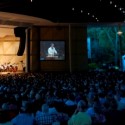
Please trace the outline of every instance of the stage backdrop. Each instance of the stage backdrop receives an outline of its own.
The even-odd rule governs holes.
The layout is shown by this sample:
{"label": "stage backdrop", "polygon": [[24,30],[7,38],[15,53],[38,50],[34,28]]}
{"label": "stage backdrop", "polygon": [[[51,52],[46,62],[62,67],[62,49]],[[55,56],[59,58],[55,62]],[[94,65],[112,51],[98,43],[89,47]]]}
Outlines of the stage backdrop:
{"label": "stage backdrop", "polygon": [[18,71],[22,71],[24,66],[25,66],[25,61],[26,57],[25,57],[26,55],[24,51],[24,54],[21,56],[17,56],[17,51],[18,53],[20,39],[19,37],[15,37],[14,33],[14,29],[12,28],[0,28],[0,33],[1,31],[0,38],[0,66],[3,65],[9,64],[10,65],[14,65],[12,66],[17,65],[18,67]]}

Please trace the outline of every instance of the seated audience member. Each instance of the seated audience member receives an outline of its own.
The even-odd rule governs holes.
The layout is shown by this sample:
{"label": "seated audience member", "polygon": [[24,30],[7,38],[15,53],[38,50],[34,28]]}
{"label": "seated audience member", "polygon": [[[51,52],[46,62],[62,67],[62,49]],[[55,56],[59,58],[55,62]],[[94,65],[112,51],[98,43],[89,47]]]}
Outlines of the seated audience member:
{"label": "seated audience member", "polygon": [[48,104],[45,104],[45,102],[42,106],[42,111],[40,112],[39,110],[39,113],[36,113],[35,121],[36,119],[36,125],[51,125],[55,123],[53,122],[57,122],[57,115],[53,114],[50,114],[49,112],[49,108]]}
{"label": "seated audience member", "polygon": [[120,93],[121,91],[121,96],[119,100],[117,101],[118,105],[118,108],[116,109],[121,110],[125,110],[125,89],[121,88]]}
{"label": "seated audience member", "polygon": [[33,114],[31,112],[31,106],[30,108],[31,104],[27,101],[22,101],[22,103],[21,112],[15,117],[10,121],[14,124],[12,125],[34,125],[35,124],[35,120]]}
{"label": "seated audience member", "polygon": [[91,116],[93,125],[102,125],[106,123],[106,118],[102,111],[102,108],[101,103],[97,103],[99,102],[93,104],[94,114],[95,115]]}
{"label": "seated audience member", "polygon": [[86,105],[85,101],[81,100],[80,100],[77,105],[77,108],[74,113],[68,121],[68,125],[91,125],[92,123],[91,117],[85,112],[86,109]]}
{"label": "seated audience member", "polygon": [[54,102],[51,102],[47,105],[49,105],[49,113],[52,114],[58,114],[58,112],[54,104]]}
{"label": "seated audience member", "polygon": [[35,113],[41,109],[41,105],[42,105],[44,101],[39,93],[37,93],[36,92],[35,97],[33,104],[33,109],[32,109],[34,113]]}
{"label": "seated audience member", "polygon": [[76,105],[74,96],[70,94],[69,96],[68,94],[68,98],[65,103],[66,106],[72,106]]}
{"label": "seated audience member", "polygon": [[49,104],[49,113],[55,115],[53,114],[57,115],[57,118],[60,123],[63,124],[67,123],[67,122],[69,118],[68,114],[63,112],[61,112],[56,109],[56,105],[54,104],[57,102],[52,102],[50,103]]}

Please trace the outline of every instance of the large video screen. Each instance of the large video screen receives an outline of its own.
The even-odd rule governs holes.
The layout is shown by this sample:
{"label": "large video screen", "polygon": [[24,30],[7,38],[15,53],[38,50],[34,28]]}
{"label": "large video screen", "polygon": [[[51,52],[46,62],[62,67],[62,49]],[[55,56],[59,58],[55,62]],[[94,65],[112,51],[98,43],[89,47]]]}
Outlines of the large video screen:
{"label": "large video screen", "polygon": [[41,62],[43,60],[65,60],[65,41],[59,40],[61,41],[53,41],[49,40],[51,41],[40,41],[40,58]]}

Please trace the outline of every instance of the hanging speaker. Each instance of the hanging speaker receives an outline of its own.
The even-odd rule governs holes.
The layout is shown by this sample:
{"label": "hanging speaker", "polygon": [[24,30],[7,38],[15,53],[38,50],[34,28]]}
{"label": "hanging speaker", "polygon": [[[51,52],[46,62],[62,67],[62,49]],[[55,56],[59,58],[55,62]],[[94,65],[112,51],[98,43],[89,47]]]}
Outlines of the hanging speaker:
{"label": "hanging speaker", "polygon": [[18,27],[14,28],[14,33],[16,37],[20,37],[20,39],[19,48],[17,54],[18,56],[22,56],[24,52],[25,48],[26,38],[25,28],[26,29],[25,27]]}

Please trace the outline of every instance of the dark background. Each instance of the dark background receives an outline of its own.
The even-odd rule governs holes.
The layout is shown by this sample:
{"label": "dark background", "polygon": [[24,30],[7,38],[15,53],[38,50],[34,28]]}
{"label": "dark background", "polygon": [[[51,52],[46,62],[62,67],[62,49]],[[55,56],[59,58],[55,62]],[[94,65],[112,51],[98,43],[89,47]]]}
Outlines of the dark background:
{"label": "dark background", "polygon": [[90,23],[103,22],[101,23],[108,22],[124,22],[125,20],[125,7],[124,0],[75,0],[71,1],[63,0],[43,0],[32,0],[32,3],[31,0],[0,0],[0,11],[16,13],[22,14],[29,15],[46,19],[51,20],[51,21],[60,23],[61,22],[66,22],[71,23],[69,22],[76,23]]}

